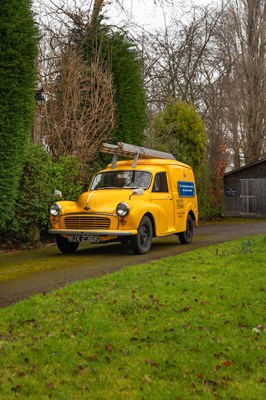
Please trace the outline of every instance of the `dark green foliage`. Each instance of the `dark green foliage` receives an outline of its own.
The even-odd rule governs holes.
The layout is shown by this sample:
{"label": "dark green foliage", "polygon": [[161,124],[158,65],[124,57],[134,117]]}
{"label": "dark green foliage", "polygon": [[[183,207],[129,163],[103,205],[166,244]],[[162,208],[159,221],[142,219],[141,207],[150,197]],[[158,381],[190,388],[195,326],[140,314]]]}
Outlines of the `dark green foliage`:
{"label": "dark green foliage", "polygon": [[84,54],[89,63],[93,60],[96,54],[102,58],[107,68],[111,70],[112,74],[115,106],[115,119],[116,121],[115,128],[112,133],[112,140],[114,144],[120,141],[138,145],[142,145],[144,141],[144,131],[147,125],[146,108],[146,102],[143,77],[142,76],[142,66],[137,49],[136,44],[130,39],[126,33],[116,32],[112,32],[108,26],[102,26],[92,39],[89,35],[84,42]]}
{"label": "dark green foliage", "polygon": [[196,177],[200,176],[200,170],[205,154],[205,149],[206,137],[204,123],[192,104],[181,101],[172,101],[167,104],[165,111],[160,113],[154,118],[151,135],[151,140],[156,147],[174,154],[177,159],[193,167]]}
{"label": "dark green foliage", "polygon": [[23,172],[19,181],[19,190],[15,200],[15,204],[13,217],[8,222],[5,229],[2,233],[2,241],[15,242],[26,242],[31,240],[41,227],[47,225],[48,221],[48,207],[53,201],[52,197],[53,189],[53,184],[50,179],[52,174],[53,165],[47,152],[39,146],[29,145],[26,152]]}
{"label": "dark green foliage", "polygon": [[19,189],[18,194],[15,200],[14,215],[8,222],[5,229],[1,231],[0,240],[2,243],[7,242],[11,243],[28,242],[38,239],[40,234],[42,236],[46,234],[49,226],[49,206],[56,201],[53,194],[55,188],[62,191],[65,199],[74,200],[84,191],[81,179],[79,177],[81,173],[81,168],[80,163],[77,158],[72,158],[62,157],[58,163],[53,163],[50,156],[44,148],[34,145],[29,145],[27,148],[23,170],[19,183]]}
{"label": "dark green foliage", "polygon": [[51,177],[50,176],[53,186],[53,190],[56,189],[60,190],[63,194],[63,200],[74,200],[76,201],[80,194],[85,190],[87,190],[90,182],[90,178],[87,178],[87,173],[89,176],[89,171],[84,170],[84,166],[80,160],[76,157],[72,157],[62,156],[58,162],[53,164],[53,169]]}
{"label": "dark green foliage", "polygon": [[96,157],[93,161],[91,165],[91,168],[94,176],[98,171],[106,168],[106,166],[112,162],[112,155],[99,152]]}
{"label": "dark green foliage", "polygon": [[116,142],[120,141],[133,144],[139,145],[143,144],[144,138],[144,130],[147,124],[146,115],[146,108],[144,86],[141,71],[141,64],[138,57],[135,44],[124,34],[116,33],[110,36],[109,41],[111,56],[111,64],[115,97],[116,113],[116,126],[113,135],[113,141]]}
{"label": "dark green foliage", "polygon": [[34,101],[35,69],[36,45],[35,28],[32,14],[30,10],[31,2],[28,0],[6,0],[0,2],[0,228],[4,227],[5,221],[11,217],[23,163],[23,156],[25,147],[30,134],[33,123]]}

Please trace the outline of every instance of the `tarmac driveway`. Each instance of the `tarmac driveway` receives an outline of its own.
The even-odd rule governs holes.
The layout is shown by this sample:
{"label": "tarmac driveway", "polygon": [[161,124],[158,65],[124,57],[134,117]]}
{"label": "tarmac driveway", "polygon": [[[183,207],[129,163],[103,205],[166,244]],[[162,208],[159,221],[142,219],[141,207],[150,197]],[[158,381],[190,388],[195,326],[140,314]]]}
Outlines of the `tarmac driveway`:
{"label": "tarmac driveway", "polygon": [[[200,225],[195,231],[192,245],[181,245],[176,235],[154,240],[151,250],[148,254],[139,256],[132,253],[129,245],[115,244],[82,246],[75,255],[63,255],[57,250],[56,246],[50,246],[44,249],[24,252],[19,253],[19,257],[16,253],[10,255],[0,254],[0,272],[7,259],[9,264],[12,268],[12,273],[8,279],[0,281],[0,307],[4,307],[35,294],[40,293],[44,294],[52,290],[63,287],[68,284],[80,280],[85,280],[93,277],[115,272],[126,266],[130,266],[190,251],[199,248],[257,234],[266,234],[266,220],[245,220],[241,219],[234,222],[219,222]],[[16,260],[23,261],[23,266],[30,257],[34,257],[34,262],[43,266],[38,272],[28,273],[21,277],[19,273],[20,263]],[[45,264],[49,262],[49,270],[46,270]],[[12,266],[12,259],[14,262]]]}

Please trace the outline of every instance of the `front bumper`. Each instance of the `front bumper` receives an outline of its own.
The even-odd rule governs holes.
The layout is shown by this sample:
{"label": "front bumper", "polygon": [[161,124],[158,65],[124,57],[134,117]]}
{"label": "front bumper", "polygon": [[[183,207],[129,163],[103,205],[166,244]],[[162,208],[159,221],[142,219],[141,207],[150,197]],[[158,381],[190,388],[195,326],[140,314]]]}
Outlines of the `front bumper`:
{"label": "front bumper", "polygon": [[130,236],[135,235],[138,233],[137,229],[135,230],[126,231],[116,230],[87,230],[67,229],[50,229],[48,232],[53,235],[81,235],[102,236],[118,236],[116,237],[123,236]]}

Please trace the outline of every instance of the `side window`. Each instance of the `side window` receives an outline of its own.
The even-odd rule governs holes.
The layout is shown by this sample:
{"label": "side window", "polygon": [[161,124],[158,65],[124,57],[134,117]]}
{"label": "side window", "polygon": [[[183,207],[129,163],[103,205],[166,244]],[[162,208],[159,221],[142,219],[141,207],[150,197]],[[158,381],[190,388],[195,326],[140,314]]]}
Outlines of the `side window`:
{"label": "side window", "polygon": [[161,172],[156,174],[154,181],[152,192],[168,192],[168,188],[167,181],[166,173],[165,172]]}

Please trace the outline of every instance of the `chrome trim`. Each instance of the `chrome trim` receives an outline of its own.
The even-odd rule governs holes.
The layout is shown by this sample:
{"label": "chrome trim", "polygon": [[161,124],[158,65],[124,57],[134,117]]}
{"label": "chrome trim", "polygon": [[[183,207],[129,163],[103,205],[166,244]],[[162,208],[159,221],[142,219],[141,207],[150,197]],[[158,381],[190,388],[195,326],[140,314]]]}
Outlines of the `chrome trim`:
{"label": "chrome trim", "polygon": [[[82,230],[80,231],[87,230],[109,230],[111,226],[112,220],[111,218],[105,215],[85,214],[70,214],[72,215],[67,215],[62,218],[63,222],[61,226],[63,229],[70,230]],[[116,229],[118,226],[118,219],[116,219],[112,229]]]}
{"label": "chrome trim", "polygon": [[95,235],[104,236],[129,236],[137,234],[138,230],[124,231],[113,231],[107,230],[103,231],[89,230],[82,230],[84,231],[76,230],[55,229],[51,229],[47,232],[50,234],[70,235],[92,235],[97,236]]}
{"label": "chrome trim", "polygon": [[68,216],[71,215],[75,216],[76,215],[89,215],[87,216],[94,215],[100,216],[115,217],[117,220],[118,218],[119,217],[115,214],[102,212],[83,211],[80,211],[78,212],[72,212],[61,214],[60,217]]}

